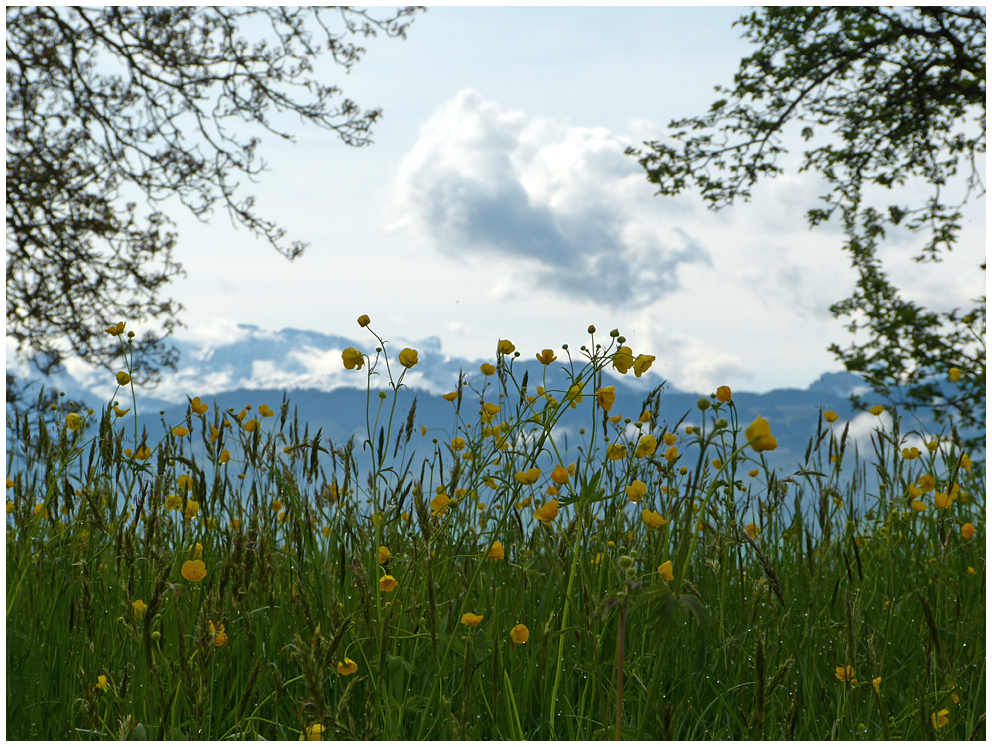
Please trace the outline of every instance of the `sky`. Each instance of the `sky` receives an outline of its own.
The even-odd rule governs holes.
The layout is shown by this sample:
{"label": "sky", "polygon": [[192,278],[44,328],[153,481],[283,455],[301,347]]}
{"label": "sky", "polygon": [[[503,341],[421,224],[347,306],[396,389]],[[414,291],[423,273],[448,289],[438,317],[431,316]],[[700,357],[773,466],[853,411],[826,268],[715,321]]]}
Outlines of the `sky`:
{"label": "sky", "polygon": [[[444,354],[466,358],[493,359],[497,340],[508,337],[524,352],[585,343],[587,325],[622,331],[635,353],[654,354],[656,371],[682,390],[707,392],[719,385],[760,392],[780,387],[805,387],[825,372],[843,368],[826,348],[850,338],[827,308],[850,293],[854,280],[837,224],[809,229],[804,216],[824,190],[816,174],[786,173],[755,188],[753,200],[713,213],[694,194],[661,199],[625,147],[664,137],[670,120],[702,114],[716,98],[715,84],[731,85],[741,58],[754,50],[731,24],[746,11],[735,7],[527,8],[433,8],[417,17],[404,40],[379,38],[363,42],[368,54],[348,75],[328,62],[317,69],[363,107],[384,110],[370,148],[349,148],[329,132],[291,122],[295,143],[264,136],[259,150],[270,170],[238,194],[256,196],[257,212],[286,228],[286,238],[311,243],[304,256],[291,263],[219,212],[206,225],[168,205],[180,233],[175,255],[188,274],[172,283],[169,294],[184,305],[180,337],[208,342],[230,339],[240,323],[275,330],[289,326],[368,341],[355,319],[368,313],[377,332],[391,341],[440,337]],[[911,299],[944,311],[984,293],[984,201],[967,212],[962,242],[942,266],[910,263],[914,236],[894,236],[883,254],[893,279]],[[798,148],[784,163],[797,164]]]}

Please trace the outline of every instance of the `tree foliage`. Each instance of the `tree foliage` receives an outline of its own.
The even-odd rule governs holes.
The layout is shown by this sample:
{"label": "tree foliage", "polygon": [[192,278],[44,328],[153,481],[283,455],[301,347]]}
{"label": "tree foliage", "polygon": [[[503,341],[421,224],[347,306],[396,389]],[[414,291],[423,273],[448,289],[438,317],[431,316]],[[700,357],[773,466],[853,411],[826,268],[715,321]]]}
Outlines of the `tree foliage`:
{"label": "tree foliage", "polygon": [[[352,8],[210,7],[9,7],[6,12],[7,220],[6,332],[47,374],[71,353],[90,363],[111,365],[121,346],[102,329],[118,321],[156,321],[159,327],[137,342],[137,382],[154,381],[161,367],[175,364],[175,352],[162,341],[177,324],[181,305],[161,296],[166,284],[183,271],[172,255],[177,238],[159,204],[174,197],[203,220],[221,205],[235,222],[268,241],[289,260],[300,256],[306,244],[284,241],[284,229],[256,213],[252,196],[240,196],[238,178],[254,179],[266,166],[258,155],[259,133],[293,139],[272,117],[290,114],[331,132],[349,146],[367,146],[381,109],[364,110],[314,74],[314,61],[324,53],[348,71],[366,51],[351,39],[373,36],[403,37],[417,8],[404,8],[381,18]],[[150,210],[142,215],[136,201],[143,198]]]}
{"label": "tree foliage", "polygon": [[[784,172],[777,159],[786,152],[781,139],[791,124],[808,144],[799,171],[819,171],[829,187],[821,205],[807,211],[811,227],[837,216],[845,230],[845,245],[859,278],[851,295],[830,308],[856,338],[845,349],[834,343],[830,349],[850,370],[864,375],[876,390],[910,408],[931,407],[939,420],[951,414],[963,425],[984,426],[986,297],[972,300],[972,309],[936,313],[902,297],[884,270],[878,251],[888,229],[902,224],[925,238],[914,258],[919,263],[938,262],[959,238],[963,204],[985,194],[982,172],[985,149],[985,11],[979,8],[920,7],[916,8],[842,7],[766,7],[736,21],[759,50],[742,60],[732,88],[716,87],[722,96],[705,115],[671,122],[673,144],[648,141],[644,150],[630,148],[662,196],[696,188],[713,210],[749,198],[757,180]],[[899,202],[923,184],[929,197],[919,202]],[[955,383],[949,382],[949,369],[959,368],[963,376]]]}

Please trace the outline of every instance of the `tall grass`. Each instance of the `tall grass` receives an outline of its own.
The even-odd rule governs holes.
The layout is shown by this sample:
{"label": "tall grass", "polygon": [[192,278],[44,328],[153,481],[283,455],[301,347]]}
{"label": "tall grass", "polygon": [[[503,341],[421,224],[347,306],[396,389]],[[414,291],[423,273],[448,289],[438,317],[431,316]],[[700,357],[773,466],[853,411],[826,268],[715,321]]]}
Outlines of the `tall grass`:
{"label": "tall grass", "polygon": [[[63,401],[54,419],[9,414],[7,532],[7,735],[9,739],[146,738],[169,739],[325,738],[440,739],[985,739],[985,456],[963,454],[952,436],[902,434],[898,413],[872,436],[872,459],[857,458],[847,434],[822,416],[801,465],[785,479],[768,469],[761,454],[775,445],[763,423],[740,424],[729,388],[699,402],[700,428],[657,422],[658,391],[635,413],[615,413],[605,368],[640,375],[654,359],[633,354],[616,331],[601,344],[592,337],[573,360],[568,349],[538,356],[568,372],[568,388],[554,392],[516,375],[514,346],[501,340],[495,362],[462,381],[451,395],[451,431],[424,434],[415,411],[397,412],[396,395],[417,355],[347,351],[343,362],[368,384],[366,438],[334,445],[302,424],[287,403],[222,413],[191,399],[188,417],[154,445],[120,407],[79,414]],[[867,493],[867,470],[876,472],[878,490]],[[365,453],[372,468],[359,472],[357,454]]]}

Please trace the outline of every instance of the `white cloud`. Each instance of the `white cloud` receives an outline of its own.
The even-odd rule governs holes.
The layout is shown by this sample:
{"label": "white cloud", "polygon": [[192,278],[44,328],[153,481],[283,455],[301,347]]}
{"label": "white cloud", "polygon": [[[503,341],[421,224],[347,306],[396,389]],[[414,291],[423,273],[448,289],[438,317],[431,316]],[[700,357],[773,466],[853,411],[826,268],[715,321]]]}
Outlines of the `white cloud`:
{"label": "white cloud", "polygon": [[484,101],[478,93],[466,89],[434,114],[401,164],[395,183],[398,217],[393,226],[411,226],[445,255],[511,258],[530,271],[533,284],[616,307],[655,300],[680,288],[678,271],[681,264],[711,261],[707,252],[671,223],[671,217],[687,211],[684,199],[656,201],[639,165],[623,151],[630,141],[602,127],[587,128],[561,125],[548,119],[528,119],[523,113],[503,111],[496,103]]}

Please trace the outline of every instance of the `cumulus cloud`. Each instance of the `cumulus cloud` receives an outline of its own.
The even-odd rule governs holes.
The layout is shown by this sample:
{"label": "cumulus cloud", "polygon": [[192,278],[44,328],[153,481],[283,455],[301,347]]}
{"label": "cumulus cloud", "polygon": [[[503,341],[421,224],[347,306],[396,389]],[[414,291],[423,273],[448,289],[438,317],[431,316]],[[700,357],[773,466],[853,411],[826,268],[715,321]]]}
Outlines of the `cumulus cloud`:
{"label": "cumulus cloud", "polygon": [[520,261],[535,283],[571,295],[614,306],[649,302],[679,289],[678,268],[684,263],[711,262],[707,251],[675,226],[672,219],[687,210],[684,200],[656,200],[638,164],[623,152],[630,141],[605,128],[568,127],[546,119],[528,119],[523,113],[506,111],[472,91],[462,91],[431,118],[399,168],[395,185],[399,217],[397,224],[413,228],[448,256],[485,255]]}

